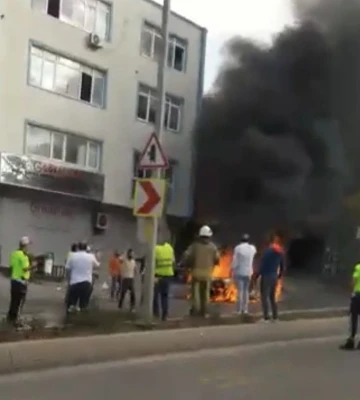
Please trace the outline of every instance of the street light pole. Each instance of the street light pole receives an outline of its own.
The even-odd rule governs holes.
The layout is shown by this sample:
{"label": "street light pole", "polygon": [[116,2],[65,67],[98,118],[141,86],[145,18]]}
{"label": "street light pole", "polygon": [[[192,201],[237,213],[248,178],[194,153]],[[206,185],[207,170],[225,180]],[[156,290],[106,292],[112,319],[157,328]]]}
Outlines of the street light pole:
{"label": "street light pole", "polygon": [[[169,34],[169,21],[171,6],[171,0],[164,0],[162,12],[162,49],[158,64],[157,87],[158,106],[156,116],[155,132],[161,144],[163,133],[165,110],[165,98],[166,94],[165,81],[165,74],[167,66]],[[153,222],[152,236],[150,242],[147,262],[147,266],[145,270],[144,295],[144,318],[146,323],[151,323],[153,316],[154,275],[155,267],[155,247],[157,244],[158,238],[159,222],[158,218],[154,217]],[[154,175],[155,178],[160,178],[162,173],[158,169]]]}

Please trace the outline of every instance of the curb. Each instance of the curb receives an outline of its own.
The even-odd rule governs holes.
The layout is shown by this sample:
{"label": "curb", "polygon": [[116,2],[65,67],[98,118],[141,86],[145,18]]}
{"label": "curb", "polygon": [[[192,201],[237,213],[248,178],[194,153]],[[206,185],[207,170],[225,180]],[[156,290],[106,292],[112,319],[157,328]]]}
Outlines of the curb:
{"label": "curb", "polygon": [[[329,308],[306,309],[290,310],[280,311],[280,317],[282,321],[292,321],[302,319],[318,319],[327,318],[342,317],[348,315],[349,307],[338,307],[334,308],[328,307]],[[224,320],[237,319],[236,315],[232,314],[221,314],[217,318]],[[262,312],[255,313],[249,314],[257,320],[262,319]],[[179,317],[175,318],[169,318],[168,322],[179,322],[184,320],[184,317]]]}
{"label": "curb", "polygon": [[0,344],[0,374],[6,374],[51,368],[125,360],[163,354],[188,352],[218,348],[227,348],[248,345],[324,337],[331,335],[343,335],[346,331],[346,319],[337,316],[329,319],[314,319],[306,321],[300,320],[283,323],[273,324],[228,325],[172,330],[165,330],[72,338],[53,339],[41,341],[29,341]]}

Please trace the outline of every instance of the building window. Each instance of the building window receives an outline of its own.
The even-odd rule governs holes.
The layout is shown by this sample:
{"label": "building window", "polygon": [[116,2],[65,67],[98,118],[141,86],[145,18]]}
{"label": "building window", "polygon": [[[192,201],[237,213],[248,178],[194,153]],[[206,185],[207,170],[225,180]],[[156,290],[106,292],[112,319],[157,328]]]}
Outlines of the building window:
{"label": "building window", "polygon": [[64,95],[102,108],[104,107],[105,85],[106,73],[91,68],[74,61],[36,47],[32,45],[31,50],[30,61],[29,82],[31,85]]}
{"label": "building window", "polygon": [[151,178],[152,174],[152,171],[148,169],[142,169],[138,167],[140,161],[141,153],[137,151],[136,150],[133,154],[132,178],[131,197],[132,198],[134,198],[135,192],[135,183],[137,178]]}
{"label": "building window", "polygon": [[165,112],[164,121],[164,125],[166,129],[171,131],[178,132],[180,129],[181,122],[181,118],[182,100],[177,98],[166,94]]}
{"label": "building window", "polygon": [[143,28],[141,34],[141,54],[150,58],[157,60],[159,60],[161,54],[162,38],[160,29],[151,25],[147,23],[144,23]]}
{"label": "building window", "polygon": [[[160,57],[162,49],[162,34],[160,29],[146,22],[145,22],[142,29],[141,38],[141,54],[145,56],[158,61]],[[186,41],[170,35],[168,45],[168,59],[167,63],[168,67],[181,72],[185,71],[187,47]]]}
{"label": "building window", "polygon": [[157,103],[158,102],[156,90],[152,89],[152,88],[141,85],[139,89],[138,100],[137,118],[145,122],[155,123],[156,119],[156,115]]}
{"label": "building window", "polygon": [[26,132],[26,154],[42,157],[53,160],[93,170],[100,171],[101,147],[101,143],[87,139],[77,135],[69,134],[33,125],[27,125]]}
{"label": "building window", "polygon": [[111,6],[105,2],[98,0],[32,0],[32,7],[53,17],[91,33],[97,33],[103,40],[109,40],[110,34]]}
{"label": "building window", "polygon": [[181,72],[185,72],[187,46],[186,42],[176,37],[170,37],[169,41],[168,54],[168,67],[176,70]]}
{"label": "building window", "polygon": [[[140,85],[138,96],[137,118],[144,122],[151,123],[155,123],[156,119],[157,105],[158,102],[156,89]],[[164,120],[164,125],[165,129],[176,132],[180,131],[183,105],[183,100],[167,94],[166,98]]]}

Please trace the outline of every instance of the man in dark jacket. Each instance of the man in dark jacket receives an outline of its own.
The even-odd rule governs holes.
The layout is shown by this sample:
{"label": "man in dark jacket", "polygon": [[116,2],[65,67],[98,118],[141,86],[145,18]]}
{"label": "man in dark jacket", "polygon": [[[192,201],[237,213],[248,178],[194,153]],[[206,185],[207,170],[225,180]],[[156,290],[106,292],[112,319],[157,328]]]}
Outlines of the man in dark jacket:
{"label": "man in dark jacket", "polygon": [[284,251],[279,239],[275,238],[271,245],[265,249],[261,259],[258,273],[261,279],[260,286],[261,298],[264,320],[269,321],[270,320],[269,313],[269,301],[271,306],[272,317],[275,322],[278,318],[278,311],[276,297],[276,292],[278,281],[282,277],[284,269]]}

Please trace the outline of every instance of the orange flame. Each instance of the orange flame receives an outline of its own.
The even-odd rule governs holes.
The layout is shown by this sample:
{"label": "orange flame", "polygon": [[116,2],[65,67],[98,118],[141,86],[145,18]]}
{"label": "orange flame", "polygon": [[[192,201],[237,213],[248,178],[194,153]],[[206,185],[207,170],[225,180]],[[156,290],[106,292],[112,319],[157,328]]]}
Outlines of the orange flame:
{"label": "orange flame", "polygon": [[213,288],[211,298],[212,302],[228,302],[232,303],[236,302],[237,296],[237,289],[232,279],[231,269],[233,253],[230,251],[225,251],[221,256],[218,264],[213,269],[212,274]]}

